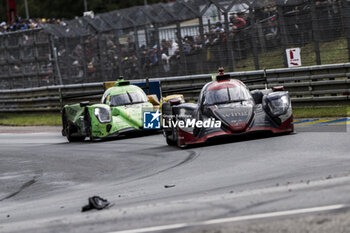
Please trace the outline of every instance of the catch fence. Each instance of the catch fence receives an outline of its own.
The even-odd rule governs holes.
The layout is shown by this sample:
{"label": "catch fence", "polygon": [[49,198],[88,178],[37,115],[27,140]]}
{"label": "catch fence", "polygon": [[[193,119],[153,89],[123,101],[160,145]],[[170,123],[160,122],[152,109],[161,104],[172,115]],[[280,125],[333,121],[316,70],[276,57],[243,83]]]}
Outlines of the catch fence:
{"label": "catch fence", "polygon": [[58,24],[42,24],[40,29],[0,34],[0,89],[9,89],[97,82],[116,80],[120,75],[130,80],[137,79],[190,75],[216,72],[218,66],[224,66],[227,72],[278,68],[287,67],[285,48],[301,47],[302,66],[348,62],[350,55],[350,1],[344,0],[324,1],[308,0],[264,0],[235,0],[231,1],[211,0],[196,0],[190,1],[178,0],[174,2],[134,7],[96,15],[92,18],[88,16],[62,22]]}

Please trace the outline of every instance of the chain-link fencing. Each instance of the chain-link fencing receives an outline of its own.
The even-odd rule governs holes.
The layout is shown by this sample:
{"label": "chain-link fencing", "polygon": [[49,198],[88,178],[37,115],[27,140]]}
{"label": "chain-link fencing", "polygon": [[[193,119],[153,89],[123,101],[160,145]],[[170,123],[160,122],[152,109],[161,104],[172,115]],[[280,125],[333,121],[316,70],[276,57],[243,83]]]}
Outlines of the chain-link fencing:
{"label": "chain-link fencing", "polygon": [[83,83],[115,80],[120,76],[129,79],[137,79],[186,75],[216,72],[218,66],[223,66],[227,72],[271,68],[288,67],[285,49],[300,47],[303,66],[348,62],[350,53],[350,0],[233,0],[229,1],[215,0],[176,0],[175,2],[133,7],[96,15],[92,17],[86,16],[67,21],[63,21],[59,24],[42,24],[40,29],[0,34],[0,89],[26,87],[33,87],[46,85]]}

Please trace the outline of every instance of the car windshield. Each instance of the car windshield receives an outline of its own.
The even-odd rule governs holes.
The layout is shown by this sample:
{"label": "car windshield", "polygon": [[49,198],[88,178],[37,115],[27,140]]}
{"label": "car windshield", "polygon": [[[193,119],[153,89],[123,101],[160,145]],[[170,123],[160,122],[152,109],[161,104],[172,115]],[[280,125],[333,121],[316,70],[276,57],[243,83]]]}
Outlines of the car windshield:
{"label": "car windshield", "polygon": [[139,103],[143,103],[148,101],[147,98],[147,96],[143,93],[145,92],[128,92],[129,95],[132,103],[134,104]]}
{"label": "car windshield", "polygon": [[124,94],[114,95],[110,97],[110,105],[113,106],[118,106],[131,104],[131,101],[127,93]]}
{"label": "car windshield", "polygon": [[118,106],[134,104],[147,102],[147,98],[146,95],[142,92],[129,92],[122,94],[114,95],[110,97],[110,105],[113,106]]}
{"label": "car windshield", "polygon": [[249,92],[246,88],[242,86],[237,86],[239,87],[228,87],[220,89],[208,91],[205,96],[205,105],[222,104],[234,102],[238,102],[251,99],[251,96]]}

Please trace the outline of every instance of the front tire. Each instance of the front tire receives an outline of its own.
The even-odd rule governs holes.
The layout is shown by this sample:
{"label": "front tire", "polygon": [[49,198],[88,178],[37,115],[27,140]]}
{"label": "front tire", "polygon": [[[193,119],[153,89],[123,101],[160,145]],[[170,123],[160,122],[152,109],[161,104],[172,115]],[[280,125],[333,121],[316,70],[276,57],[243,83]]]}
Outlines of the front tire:
{"label": "front tire", "polygon": [[62,117],[62,132],[61,130],[62,136],[66,136],[67,124],[67,119],[64,111],[63,110]]}
{"label": "front tire", "polygon": [[176,144],[177,143],[167,137],[166,138],[166,143],[170,146],[175,146]]}
{"label": "front tire", "polygon": [[92,135],[92,129],[91,118],[88,111],[85,112],[86,125],[86,129],[87,135],[89,138],[91,142],[95,141],[96,138]]}
{"label": "front tire", "polygon": [[69,123],[65,131],[66,133],[67,140],[70,142],[81,142],[85,140],[85,136],[73,136],[73,133],[77,131],[74,125],[70,124]]}
{"label": "front tire", "polygon": [[178,135],[179,129],[177,126],[174,130],[174,142],[176,146],[182,149],[184,149],[188,146],[185,144],[180,144],[179,136]]}
{"label": "front tire", "polygon": [[163,136],[165,137],[166,141],[166,142],[169,146],[173,146],[176,145],[175,140],[174,142],[171,138],[173,137],[172,132],[167,131],[163,130]]}

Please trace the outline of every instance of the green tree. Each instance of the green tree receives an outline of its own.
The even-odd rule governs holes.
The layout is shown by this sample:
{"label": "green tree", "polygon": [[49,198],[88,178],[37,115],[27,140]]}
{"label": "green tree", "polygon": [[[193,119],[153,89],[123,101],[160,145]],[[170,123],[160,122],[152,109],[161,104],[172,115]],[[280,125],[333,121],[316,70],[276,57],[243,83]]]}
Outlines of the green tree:
{"label": "green tree", "polygon": [[[74,0],[76,1],[68,0],[27,0],[28,4],[30,18],[49,18],[72,19],[77,16],[82,16],[84,9],[84,0]],[[88,10],[92,10],[95,14],[131,7],[137,5],[144,5],[144,0],[87,0]],[[25,9],[25,0],[16,0],[17,6],[17,14],[22,18],[26,18]],[[7,0],[2,0],[0,4],[0,21],[7,21],[7,15],[6,11],[7,5]],[[161,2],[167,2],[167,0],[147,0],[147,3],[150,4]]]}
{"label": "green tree", "polygon": [[6,7],[7,9],[6,1],[0,1],[0,21],[3,22],[1,21],[6,21],[7,19],[7,11]]}

